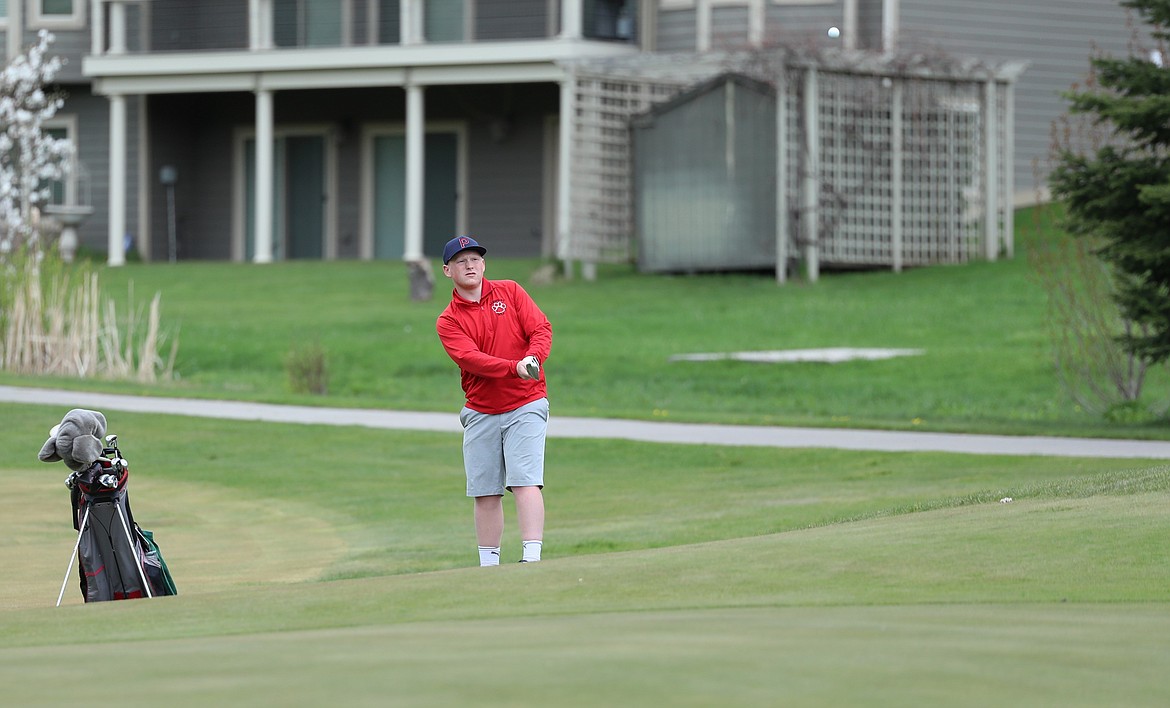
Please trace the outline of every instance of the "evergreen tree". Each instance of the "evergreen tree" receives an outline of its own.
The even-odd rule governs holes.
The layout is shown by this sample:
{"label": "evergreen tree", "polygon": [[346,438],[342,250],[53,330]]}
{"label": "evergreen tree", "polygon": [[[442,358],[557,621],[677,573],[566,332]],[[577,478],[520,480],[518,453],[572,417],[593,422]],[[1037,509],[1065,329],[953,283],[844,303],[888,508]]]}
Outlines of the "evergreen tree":
{"label": "evergreen tree", "polygon": [[[1106,144],[1087,151],[1068,145],[1059,146],[1049,184],[1055,197],[1066,204],[1069,229],[1076,234],[1098,236],[1103,244],[1097,254],[1112,266],[1118,283],[1116,299],[1122,316],[1134,325],[1120,338],[1127,350],[1147,362],[1156,363],[1170,360],[1170,68],[1164,67],[1160,51],[1149,51],[1124,58],[1091,57],[1096,82],[1068,94],[1071,112],[1090,115],[1097,125],[1112,133]],[[1158,45],[1170,38],[1170,0],[1122,0],[1121,5],[1136,11]]]}

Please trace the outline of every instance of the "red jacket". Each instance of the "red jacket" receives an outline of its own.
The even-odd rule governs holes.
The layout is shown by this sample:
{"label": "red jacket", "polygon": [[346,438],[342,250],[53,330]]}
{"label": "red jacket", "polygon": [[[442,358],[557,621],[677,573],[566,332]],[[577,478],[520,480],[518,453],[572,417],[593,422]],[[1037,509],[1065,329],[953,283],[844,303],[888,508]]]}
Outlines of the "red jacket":
{"label": "red jacket", "polygon": [[[453,291],[451,301],[437,319],[436,329],[442,345],[461,371],[461,381],[468,407],[480,413],[499,415],[546,396],[543,366],[551,350],[552,332],[551,323],[519,283],[510,280],[490,281],[483,278],[480,302],[469,302]],[[521,380],[516,371],[517,362],[529,355],[534,356],[543,364],[539,380]]]}

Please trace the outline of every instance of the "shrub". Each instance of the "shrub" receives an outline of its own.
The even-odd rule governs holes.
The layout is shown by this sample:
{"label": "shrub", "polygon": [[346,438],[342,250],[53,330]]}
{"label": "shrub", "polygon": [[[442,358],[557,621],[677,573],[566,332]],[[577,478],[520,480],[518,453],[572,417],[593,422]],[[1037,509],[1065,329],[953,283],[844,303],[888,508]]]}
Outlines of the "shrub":
{"label": "shrub", "polygon": [[311,343],[294,345],[285,358],[285,365],[290,389],[293,393],[323,395],[328,394],[328,376],[327,353],[318,340]]}

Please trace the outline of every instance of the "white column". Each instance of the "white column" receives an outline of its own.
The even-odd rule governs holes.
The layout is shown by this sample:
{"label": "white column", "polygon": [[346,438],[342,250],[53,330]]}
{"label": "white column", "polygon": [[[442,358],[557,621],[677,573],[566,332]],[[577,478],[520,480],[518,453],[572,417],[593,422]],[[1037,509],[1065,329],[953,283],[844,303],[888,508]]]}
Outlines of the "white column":
{"label": "white column", "polygon": [[856,49],[857,43],[858,21],[858,0],[845,0],[843,7],[842,27],[841,27],[843,43],[842,43],[843,49],[848,50]]}
{"label": "white column", "polygon": [[767,0],[749,0],[748,4],[749,20],[749,45],[754,48],[760,48],[763,44],[765,36],[766,24],[766,4]]}
{"label": "white column", "polygon": [[260,0],[248,0],[248,24],[249,50],[256,50],[261,48],[261,17]]}
{"label": "white column", "polygon": [[983,147],[985,159],[984,170],[984,224],[985,254],[988,261],[997,260],[999,249],[999,190],[998,167],[999,163],[998,126],[998,114],[996,96],[996,83],[993,77],[985,81],[983,116],[984,143]]}
{"label": "white column", "polygon": [[126,33],[126,9],[124,3],[115,1],[110,3],[109,32],[109,43],[108,54],[117,55],[125,54],[127,50]]}
{"label": "white column", "polygon": [[696,51],[703,52],[710,50],[711,40],[711,33],[712,13],[711,0],[697,0],[696,11]]}
{"label": "white column", "polygon": [[273,34],[274,13],[273,0],[249,0],[248,8],[249,18],[249,41],[251,50],[261,50],[272,49],[274,45]]}
{"label": "white column", "polygon": [[113,93],[109,96],[110,106],[109,170],[108,266],[120,266],[125,263],[126,205],[127,132],[126,101],[125,96]]}
{"label": "white column", "polygon": [[[95,56],[101,56],[105,51],[103,33],[105,27],[104,12],[104,4],[103,0],[91,0],[90,9],[91,49],[91,54]],[[11,33],[14,25],[10,20],[9,29]],[[10,38],[9,43],[9,50],[11,51],[12,43]],[[14,6],[20,3],[13,3]]]}
{"label": "white column", "polygon": [[582,25],[583,19],[582,0],[561,0],[561,30],[560,37],[563,39],[580,39],[583,35],[583,29]]}
{"label": "white column", "polygon": [[818,244],[820,179],[818,78],[816,69],[810,68],[805,72],[804,103],[805,160],[803,166],[804,173],[803,178],[802,228],[805,245],[804,259],[809,281],[816,282],[819,277],[819,263]]}
{"label": "white column", "polygon": [[135,169],[138,176],[136,197],[137,207],[136,220],[138,225],[137,234],[137,248],[142,260],[152,261],[150,214],[152,178],[150,169],[149,126],[148,103],[144,95],[137,95],[131,104],[136,112],[137,120],[137,133],[133,138],[139,147]]}
{"label": "white column", "polygon": [[899,0],[882,0],[882,51],[887,54],[894,54],[897,50],[899,27]]}
{"label": "white column", "polygon": [[24,24],[23,17],[23,2],[17,1],[8,2],[7,53],[7,60],[11,60],[22,53],[24,44],[23,37]]}
{"label": "white column", "polygon": [[[1004,211],[1004,230],[1006,241],[1006,256],[1010,259],[1014,257],[1014,213],[1015,205],[1014,172],[1014,164],[1010,162],[1005,165],[1004,174],[1005,182],[1002,193],[1007,201]],[[1002,153],[1006,159],[1014,161],[1015,150],[1014,141],[1014,86],[1012,82],[1007,82],[1004,94],[1004,144]]]}
{"label": "white column", "polygon": [[423,0],[400,0],[400,45],[411,45],[423,43]]}
{"label": "white column", "polygon": [[904,90],[903,79],[893,78],[891,97],[891,231],[893,272],[901,272],[903,267],[903,112],[903,94]]}
{"label": "white column", "polygon": [[257,89],[256,94],[255,143],[255,193],[254,253],[253,260],[257,263],[268,263],[273,261],[273,226],[274,162],[273,93],[266,89]]}
{"label": "white column", "polygon": [[787,101],[787,80],[785,67],[781,66],[776,83],[776,181],[776,231],[775,235],[776,251],[776,265],[775,276],[778,284],[786,283],[787,276],[788,249],[790,237],[789,230],[788,180],[787,167],[788,162],[787,127],[788,118]]}
{"label": "white column", "polygon": [[571,74],[560,82],[560,93],[558,149],[557,233],[556,250],[557,258],[563,262],[567,277],[572,275],[571,250],[571,234],[572,224],[571,215],[572,195],[571,176],[573,135],[576,125],[574,79]]}
{"label": "white column", "polygon": [[417,85],[409,84],[406,88],[406,172],[404,260],[408,262],[421,260],[424,256],[423,251],[423,209],[425,194],[423,181],[425,177],[424,161],[425,117],[423,88]]}

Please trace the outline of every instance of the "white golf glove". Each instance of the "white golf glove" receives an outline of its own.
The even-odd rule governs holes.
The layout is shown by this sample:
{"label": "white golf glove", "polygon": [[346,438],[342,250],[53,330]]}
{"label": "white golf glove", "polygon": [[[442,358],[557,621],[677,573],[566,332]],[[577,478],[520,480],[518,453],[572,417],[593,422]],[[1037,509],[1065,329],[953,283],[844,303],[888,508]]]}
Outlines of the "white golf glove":
{"label": "white golf glove", "polygon": [[535,380],[539,379],[540,373],[540,365],[535,356],[528,356],[518,362],[516,369],[518,375],[521,379],[530,380]]}

